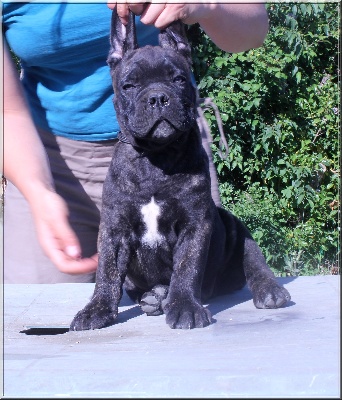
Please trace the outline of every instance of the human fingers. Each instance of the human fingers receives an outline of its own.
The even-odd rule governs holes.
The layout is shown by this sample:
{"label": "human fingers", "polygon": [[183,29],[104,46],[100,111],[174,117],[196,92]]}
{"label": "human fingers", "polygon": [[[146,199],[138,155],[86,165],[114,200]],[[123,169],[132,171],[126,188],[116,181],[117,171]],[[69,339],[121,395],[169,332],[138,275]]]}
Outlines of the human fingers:
{"label": "human fingers", "polygon": [[130,10],[136,15],[140,15],[143,11],[146,6],[146,4],[142,2],[129,3],[129,2],[122,3],[118,2],[116,3],[112,3],[108,2],[107,5],[112,11],[116,6],[117,12],[117,13],[122,23],[125,25],[128,23],[129,12]]}
{"label": "human fingers", "polygon": [[82,274],[94,272],[97,267],[97,255],[87,258],[82,258],[79,242],[75,234],[66,221],[52,225],[47,222],[41,222],[37,230],[40,243],[44,252],[58,269],[63,273],[72,274]]}
{"label": "human fingers", "polygon": [[32,205],[31,204],[38,237],[42,249],[60,271],[71,274],[86,273],[95,271],[97,266],[97,259],[93,257],[86,259],[81,259],[81,249],[78,238],[70,225],[68,219],[68,209],[66,204],[62,198],[54,192],[50,191],[45,191]]}
{"label": "human fingers", "polygon": [[144,9],[141,15],[140,19],[142,23],[150,25],[154,25],[155,27],[160,29],[164,28],[174,21],[177,20],[183,20],[187,18],[189,14],[190,10],[189,5],[180,3],[174,3],[170,4],[164,3],[163,4],[157,3],[149,3]]}
{"label": "human fingers", "polygon": [[76,260],[72,259],[66,255],[63,251],[55,249],[57,250],[50,254],[50,259],[58,269],[60,272],[71,275],[76,275],[92,273],[96,271],[98,264],[98,255],[96,254],[88,258],[83,258]]}

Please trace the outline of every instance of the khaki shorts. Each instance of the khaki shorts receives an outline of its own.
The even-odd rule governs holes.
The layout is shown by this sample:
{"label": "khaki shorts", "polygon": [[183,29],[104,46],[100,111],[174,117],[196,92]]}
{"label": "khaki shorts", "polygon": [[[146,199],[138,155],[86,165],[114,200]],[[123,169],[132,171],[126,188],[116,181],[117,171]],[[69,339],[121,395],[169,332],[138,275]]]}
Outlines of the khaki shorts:
{"label": "khaki shorts", "polygon": [[[115,140],[103,142],[89,142],[77,141],[55,136],[49,133],[40,132],[42,140],[48,155],[57,193],[61,195],[68,204],[70,224],[76,233],[80,241],[84,258],[97,253],[97,239],[100,215],[102,187],[112,156],[113,149],[117,141]],[[17,189],[9,181],[5,190],[4,203],[4,283],[47,283],[70,282],[94,282],[95,274],[79,275],[70,275],[59,272],[42,250],[36,237],[35,228],[28,203]]]}

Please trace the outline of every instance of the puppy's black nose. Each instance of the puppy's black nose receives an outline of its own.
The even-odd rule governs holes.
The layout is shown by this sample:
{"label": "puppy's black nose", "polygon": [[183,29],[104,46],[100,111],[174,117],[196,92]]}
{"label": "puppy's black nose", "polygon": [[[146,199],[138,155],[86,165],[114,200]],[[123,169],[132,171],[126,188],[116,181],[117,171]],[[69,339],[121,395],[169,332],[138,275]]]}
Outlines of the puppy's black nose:
{"label": "puppy's black nose", "polygon": [[164,93],[153,93],[149,96],[148,100],[148,104],[153,107],[164,107],[169,105],[169,97]]}

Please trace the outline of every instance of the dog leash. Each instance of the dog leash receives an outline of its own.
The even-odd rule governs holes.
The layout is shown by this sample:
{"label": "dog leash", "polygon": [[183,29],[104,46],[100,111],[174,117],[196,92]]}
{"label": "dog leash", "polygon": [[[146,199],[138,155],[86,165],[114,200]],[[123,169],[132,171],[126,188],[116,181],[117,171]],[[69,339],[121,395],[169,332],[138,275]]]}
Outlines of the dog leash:
{"label": "dog leash", "polygon": [[[229,147],[224,133],[222,121],[219,110],[216,104],[212,100],[212,99],[208,97],[206,98],[202,98],[198,97],[197,101],[197,105],[201,108],[202,112],[209,110],[211,107],[214,111],[215,117],[220,134],[220,138],[218,152],[222,160],[226,160],[228,156],[229,152]],[[213,142],[212,135],[209,128],[208,130],[207,128],[208,140],[211,144]],[[224,147],[224,153],[221,151],[222,147]],[[203,114],[202,118],[205,118],[204,114]]]}

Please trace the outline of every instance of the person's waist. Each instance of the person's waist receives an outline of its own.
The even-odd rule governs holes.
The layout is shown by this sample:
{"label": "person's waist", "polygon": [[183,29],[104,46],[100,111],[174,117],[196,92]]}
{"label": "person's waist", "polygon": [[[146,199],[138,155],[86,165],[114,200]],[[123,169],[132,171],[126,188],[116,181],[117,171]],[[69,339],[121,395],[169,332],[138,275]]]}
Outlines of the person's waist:
{"label": "person's waist", "polygon": [[99,146],[106,145],[110,145],[118,141],[117,134],[118,133],[114,133],[106,135],[99,134],[95,135],[79,134],[81,135],[73,134],[57,134],[48,130],[41,128],[37,128],[40,137],[44,144],[52,144],[56,142],[56,138],[65,142],[78,142],[89,143],[90,146],[99,145]]}

